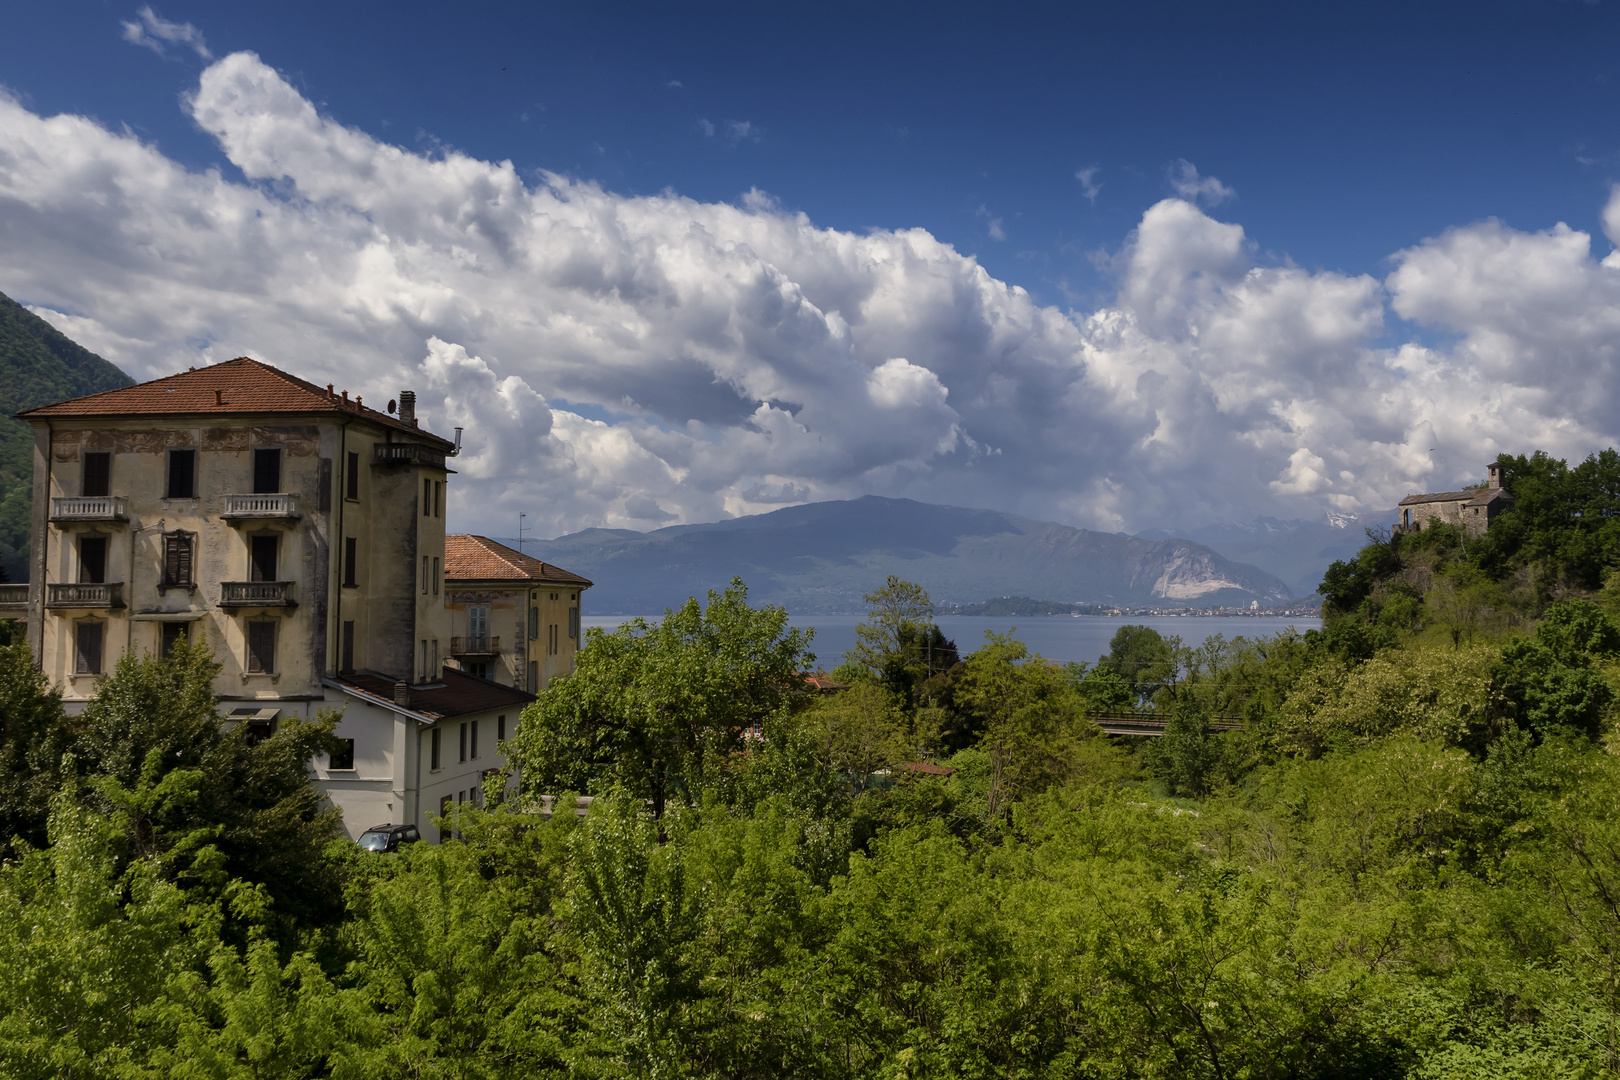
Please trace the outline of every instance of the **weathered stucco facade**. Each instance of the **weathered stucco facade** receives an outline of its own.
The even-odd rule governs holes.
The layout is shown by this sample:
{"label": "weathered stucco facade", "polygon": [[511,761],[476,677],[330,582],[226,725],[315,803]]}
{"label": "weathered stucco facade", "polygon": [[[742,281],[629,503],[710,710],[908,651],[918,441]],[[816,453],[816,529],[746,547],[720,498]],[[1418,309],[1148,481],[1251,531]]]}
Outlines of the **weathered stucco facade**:
{"label": "weathered stucco facade", "polygon": [[[350,741],[348,753],[316,764],[315,782],[343,811],[351,835],[382,821],[415,822],[427,836],[441,802],[422,793],[443,788],[474,799],[484,770],[505,766],[494,753],[494,734],[532,698],[516,688],[468,687],[441,677],[451,638],[444,586],[446,459],[457,445],[416,426],[413,395],[402,393],[397,417],[254,361],[241,359],[26,412],[36,438],[31,578],[25,608],[30,646],[71,712],[84,708],[101,678],[125,655],[159,655],[178,638],[208,645],[221,668],[214,687],[222,712],[267,732],[282,718],[341,708],[340,737]],[[449,724],[487,724],[490,737],[481,762],[420,759]]]}
{"label": "weathered stucco facade", "polygon": [[481,536],[460,534],[447,537],[446,574],[447,604],[451,621],[452,656],[461,670],[536,694],[556,676],[571,673],[581,638],[580,625],[583,593],[593,582]]}

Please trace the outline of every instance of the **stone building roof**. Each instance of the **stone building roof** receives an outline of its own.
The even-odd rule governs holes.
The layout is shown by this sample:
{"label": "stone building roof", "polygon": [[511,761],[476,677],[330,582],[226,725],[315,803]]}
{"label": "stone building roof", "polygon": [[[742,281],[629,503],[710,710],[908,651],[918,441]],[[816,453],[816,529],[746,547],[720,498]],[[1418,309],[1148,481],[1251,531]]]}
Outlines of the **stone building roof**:
{"label": "stone building roof", "polygon": [[243,357],[131,386],[33,408],[16,414],[21,420],[141,416],[275,414],[344,415],[361,417],[375,424],[428,440],[450,451],[455,444],[412,423],[366,407],[333,391],[251,358]]}
{"label": "stone building roof", "polygon": [[540,583],[585,588],[592,587],[593,581],[529,556],[482,536],[469,534],[450,534],[445,537],[446,548],[444,574],[447,583],[503,581]]}
{"label": "stone building roof", "polygon": [[1512,501],[1513,497],[1503,488],[1483,488],[1459,491],[1408,495],[1400,501],[1399,506],[1434,503],[1457,502],[1472,506],[1484,506],[1494,501],[1501,500]]}
{"label": "stone building roof", "polygon": [[[428,686],[412,686],[409,692],[409,702],[402,707],[430,721],[506,708],[518,711],[535,700],[535,696],[521,690],[469,675],[451,668],[444,668],[436,682]],[[358,672],[326,680],[340,685],[347,691],[390,705],[397,705],[394,696],[395,678],[372,672]]]}

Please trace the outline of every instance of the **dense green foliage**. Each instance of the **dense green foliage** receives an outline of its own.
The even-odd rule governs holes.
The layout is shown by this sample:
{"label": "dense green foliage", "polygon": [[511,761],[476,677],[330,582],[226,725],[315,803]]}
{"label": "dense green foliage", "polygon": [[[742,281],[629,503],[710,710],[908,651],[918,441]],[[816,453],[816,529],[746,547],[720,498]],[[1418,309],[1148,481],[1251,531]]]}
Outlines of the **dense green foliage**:
{"label": "dense green foliage", "polygon": [[[589,635],[575,675],[548,686],[506,747],[525,780],[518,799],[459,815],[460,840],[378,856],[311,842],[326,820],[293,798],[284,769],[320,743],[320,730],[292,731],[278,754],[248,758],[208,716],[202,655],[119,667],[81,729],[52,728],[53,703],[17,649],[0,656],[1,753],[31,769],[67,745],[49,784],[4,788],[8,819],[49,828],[0,869],[0,1075],[104,1077],[866,1077],[1348,1078],[1603,1077],[1620,1072],[1620,715],[1620,630],[1597,602],[1566,597],[1518,624],[1479,620],[1466,641],[1413,622],[1378,622],[1392,596],[1385,576],[1320,632],[1186,644],[1126,626],[1097,664],[1053,665],[999,634],[942,670],[914,669],[933,622],[926,594],[904,581],[883,586],[841,693],[812,693],[802,680],[808,645],[774,608],[750,609],[741,583],[651,622]],[[1169,720],[1161,739],[1104,737],[1088,714],[1151,709]],[[269,860],[241,825],[269,812],[301,820]],[[325,894],[342,912],[293,905],[288,892]],[[277,799],[227,798],[250,775]],[[1431,582],[1420,611],[1451,602]],[[594,798],[579,814],[568,789]]]}
{"label": "dense green foliage", "polygon": [[0,576],[0,580],[26,581],[28,534],[32,501],[34,439],[31,427],[13,418],[16,412],[53,402],[130,385],[133,381],[116,367],[78,345],[12,299],[0,293]]}

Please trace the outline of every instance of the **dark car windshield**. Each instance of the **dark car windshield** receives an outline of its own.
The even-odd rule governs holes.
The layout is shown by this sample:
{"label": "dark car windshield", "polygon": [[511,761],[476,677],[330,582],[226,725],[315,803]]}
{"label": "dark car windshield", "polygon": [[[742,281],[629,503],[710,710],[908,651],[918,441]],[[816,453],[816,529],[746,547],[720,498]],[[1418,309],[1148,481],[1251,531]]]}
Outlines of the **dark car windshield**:
{"label": "dark car windshield", "polygon": [[381,852],[388,850],[390,834],[386,832],[366,832],[361,837],[358,845],[366,851]]}

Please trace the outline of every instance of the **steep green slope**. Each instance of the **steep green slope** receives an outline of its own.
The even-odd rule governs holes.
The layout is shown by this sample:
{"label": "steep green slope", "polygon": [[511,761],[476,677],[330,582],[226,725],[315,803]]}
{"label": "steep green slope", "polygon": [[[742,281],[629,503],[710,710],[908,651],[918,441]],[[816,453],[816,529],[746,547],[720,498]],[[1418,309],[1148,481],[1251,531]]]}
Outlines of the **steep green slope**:
{"label": "steep green slope", "polygon": [[76,343],[8,297],[0,293],[0,571],[11,581],[27,580],[28,529],[32,502],[32,432],[28,425],[13,418],[16,412],[48,403],[130,385],[134,381],[115,366]]}

